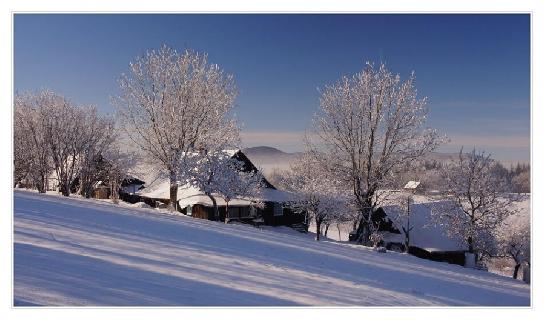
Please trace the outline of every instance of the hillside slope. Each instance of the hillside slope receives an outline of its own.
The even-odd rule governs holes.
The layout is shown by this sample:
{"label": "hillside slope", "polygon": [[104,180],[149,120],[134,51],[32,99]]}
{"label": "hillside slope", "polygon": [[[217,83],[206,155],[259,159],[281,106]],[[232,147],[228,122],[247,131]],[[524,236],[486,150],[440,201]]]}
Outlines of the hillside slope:
{"label": "hillside slope", "polygon": [[322,306],[461,305],[530,305],[530,287],[522,282],[481,271],[470,270],[457,266],[423,260],[397,253],[378,253],[360,246],[330,242],[317,243],[307,235],[254,228],[249,226],[233,225],[159,213],[155,210],[126,208],[95,201],[73,199],[14,191],[14,305],[36,305],[187,306],[257,306],[318,305]]}

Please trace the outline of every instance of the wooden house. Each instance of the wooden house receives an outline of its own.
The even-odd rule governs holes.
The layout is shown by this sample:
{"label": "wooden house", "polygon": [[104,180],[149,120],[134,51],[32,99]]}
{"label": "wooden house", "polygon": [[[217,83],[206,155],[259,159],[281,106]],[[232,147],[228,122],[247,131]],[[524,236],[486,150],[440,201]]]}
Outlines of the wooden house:
{"label": "wooden house", "polygon": [[[447,262],[453,264],[464,265],[467,248],[464,244],[463,240],[454,236],[449,236],[444,226],[433,224],[431,212],[435,202],[444,202],[430,199],[425,196],[416,196],[415,201],[410,207],[410,224],[412,228],[410,235],[409,253],[415,256],[422,258],[436,261]],[[378,214],[375,218],[387,223],[382,224],[381,230],[384,236],[383,245],[388,249],[403,251],[405,249],[404,240],[404,235],[401,233],[402,227],[395,222],[396,210],[391,206],[383,206],[377,210]]]}
{"label": "wooden house", "polygon": [[[177,202],[176,207],[181,213],[201,219],[225,221],[226,216],[229,221],[238,221],[246,223],[253,223],[258,222],[267,225],[277,226],[282,225],[288,226],[306,224],[304,215],[293,211],[285,205],[293,199],[293,195],[287,192],[276,189],[271,183],[264,179],[262,183],[262,197],[260,201],[264,204],[263,208],[254,207],[254,202],[244,199],[233,199],[228,204],[220,197],[216,195],[215,200],[218,207],[219,217],[214,217],[214,209],[212,200],[201,191],[193,186],[185,185],[178,188]],[[167,178],[154,178],[141,189],[134,194],[139,200],[132,199],[132,204],[136,201],[144,202],[153,207],[169,205],[170,201],[169,182]],[[227,151],[230,157],[242,162],[242,171],[248,172],[253,171],[259,171],[256,167],[242,151],[238,150]]]}

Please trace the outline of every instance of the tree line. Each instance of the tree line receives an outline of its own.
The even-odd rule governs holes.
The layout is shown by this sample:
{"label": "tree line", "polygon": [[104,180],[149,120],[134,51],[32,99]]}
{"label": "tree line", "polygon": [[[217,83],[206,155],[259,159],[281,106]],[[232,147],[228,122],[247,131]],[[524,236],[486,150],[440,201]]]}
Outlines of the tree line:
{"label": "tree line", "polygon": [[29,92],[16,95],[14,105],[14,186],[24,184],[44,194],[48,188],[55,188],[63,195],[67,196],[74,192],[86,197],[90,197],[95,183],[106,178],[117,187],[130,159],[128,154],[122,154],[118,145],[114,120],[111,116],[99,114],[95,106],[87,105],[78,105],[60,95],[48,90],[37,92]]}

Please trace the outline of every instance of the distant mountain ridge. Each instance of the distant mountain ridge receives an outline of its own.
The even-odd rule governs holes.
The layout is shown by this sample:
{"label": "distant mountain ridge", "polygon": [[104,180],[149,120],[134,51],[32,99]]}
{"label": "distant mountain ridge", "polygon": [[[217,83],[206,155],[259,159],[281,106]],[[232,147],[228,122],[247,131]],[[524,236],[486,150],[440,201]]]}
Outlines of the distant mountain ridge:
{"label": "distant mountain ridge", "polygon": [[303,153],[301,152],[297,152],[291,153],[285,152],[273,147],[265,146],[257,146],[255,147],[245,148],[241,151],[253,162],[256,167],[261,168],[266,175],[269,174],[276,169],[280,170],[284,170],[289,168],[292,163]]}
{"label": "distant mountain ridge", "polygon": [[[290,166],[303,152],[295,152],[289,153],[273,147],[267,146],[257,146],[242,149],[242,151],[252,162],[257,167],[262,169],[265,175],[269,174],[276,169],[277,170],[282,170],[289,169]],[[444,162],[458,158],[458,153],[453,153],[431,152],[429,158],[440,162]]]}
{"label": "distant mountain ridge", "polygon": [[255,146],[257,147],[252,147],[243,149],[242,151],[247,155],[257,155],[261,156],[270,155],[285,155],[292,154],[292,153],[288,153],[280,150],[276,148],[268,146]]}

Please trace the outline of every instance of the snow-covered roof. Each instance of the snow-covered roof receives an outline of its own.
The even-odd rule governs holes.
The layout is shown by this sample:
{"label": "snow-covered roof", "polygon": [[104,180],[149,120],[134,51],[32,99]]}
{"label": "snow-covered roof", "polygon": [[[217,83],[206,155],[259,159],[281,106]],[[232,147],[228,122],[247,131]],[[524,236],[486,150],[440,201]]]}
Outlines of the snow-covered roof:
{"label": "snow-covered roof", "polygon": [[93,186],[95,188],[103,187],[107,185],[101,180],[97,181]]}
{"label": "snow-covered roof", "polygon": [[[415,246],[430,251],[454,251],[467,250],[467,249],[460,237],[448,237],[446,227],[439,224],[435,224],[432,220],[431,214],[432,206],[440,206],[446,200],[438,200],[434,197],[422,195],[412,195],[413,202],[410,207],[410,226],[414,227],[410,234],[410,245]],[[514,202],[510,205],[514,209],[518,209],[519,213],[508,218],[506,224],[514,224],[521,220],[530,221],[530,194],[527,195],[521,195],[519,200]],[[402,231],[402,225],[406,224],[406,220],[396,221],[399,209],[395,207],[394,198],[384,201],[383,209],[388,217],[392,220],[394,225],[398,230]],[[401,234],[386,233],[385,237],[385,241],[403,243],[405,235]]]}
{"label": "snow-covered roof", "polygon": [[420,184],[420,182],[418,181],[410,181],[403,187],[406,189],[416,189]]}
{"label": "snow-covered roof", "polygon": [[[154,166],[142,162],[136,165],[131,171],[131,175],[145,182],[144,188],[135,193],[144,197],[160,199],[170,199],[170,187],[169,178],[159,169]],[[208,196],[198,189],[188,185],[179,186],[177,196],[179,203],[181,207],[198,204],[212,206],[212,202]],[[262,187],[262,197],[261,201],[282,202],[290,201],[294,199],[293,193],[277,190],[273,188]],[[229,206],[246,206],[250,204],[251,200],[241,199],[229,200]],[[240,149],[234,149],[230,150],[224,150],[225,153],[231,157],[240,152]],[[225,202],[219,195],[216,199],[217,205],[224,206]]]}
{"label": "snow-covered roof", "polygon": [[232,150],[223,150],[223,152],[224,152],[231,157],[233,157],[236,153],[240,151],[240,149],[234,149]]}
{"label": "snow-covered roof", "polygon": [[[181,207],[185,207],[189,205],[201,204],[200,205],[212,206],[213,204],[210,198],[197,188],[189,185],[178,186],[177,198]],[[170,184],[168,179],[160,179],[162,180],[157,180],[149,186],[137,192],[136,194],[149,198],[164,199],[170,199]],[[263,188],[261,201],[282,202],[293,200],[293,195],[287,192],[268,188]],[[249,206],[252,200],[245,199],[234,199],[229,201],[229,206]],[[225,206],[225,201],[219,196],[215,197],[218,206]]]}
{"label": "snow-covered roof", "polygon": [[[415,246],[430,251],[457,251],[466,250],[467,248],[463,243],[461,239],[453,237],[449,237],[444,226],[433,224],[431,213],[431,204],[437,202],[425,196],[414,196],[414,202],[410,207],[410,224],[413,228],[410,233],[410,245]],[[394,218],[397,214],[396,210],[392,205],[382,207],[388,217],[394,221],[394,224],[401,232],[402,228],[400,222],[396,222]],[[403,239],[403,236],[398,234],[399,239]]]}

